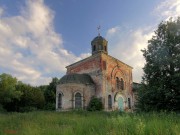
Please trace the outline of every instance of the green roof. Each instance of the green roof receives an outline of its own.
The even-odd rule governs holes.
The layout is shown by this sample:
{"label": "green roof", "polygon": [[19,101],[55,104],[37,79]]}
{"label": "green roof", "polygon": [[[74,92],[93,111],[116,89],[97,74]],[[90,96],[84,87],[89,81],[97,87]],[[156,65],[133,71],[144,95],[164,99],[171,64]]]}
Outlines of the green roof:
{"label": "green roof", "polygon": [[85,84],[94,84],[94,83],[91,77],[89,76],[91,75],[85,74],[78,74],[72,73],[74,74],[69,74],[65,75],[60,79],[59,84],[66,84],[70,83]]}

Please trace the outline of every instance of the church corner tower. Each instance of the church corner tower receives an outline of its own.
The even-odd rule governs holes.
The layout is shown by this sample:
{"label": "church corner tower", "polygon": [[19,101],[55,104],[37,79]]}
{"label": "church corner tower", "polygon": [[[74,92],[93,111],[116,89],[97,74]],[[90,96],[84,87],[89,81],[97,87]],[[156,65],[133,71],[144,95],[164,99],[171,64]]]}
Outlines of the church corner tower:
{"label": "church corner tower", "polygon": [[105,52],[103,53],[108,54],[108,48],[107,50],[108,41],[99,34],[98,36],[94,38],[91,42],[92,51],[92,55],[97,53],[100,52]]}

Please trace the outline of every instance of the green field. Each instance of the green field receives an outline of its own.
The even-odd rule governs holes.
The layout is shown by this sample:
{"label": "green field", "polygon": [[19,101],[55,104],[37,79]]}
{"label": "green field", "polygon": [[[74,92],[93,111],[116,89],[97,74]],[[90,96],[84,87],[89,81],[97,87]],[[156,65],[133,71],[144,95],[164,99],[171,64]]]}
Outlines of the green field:
{"label": "green field", "polygon": [[110,112],[112,113],[104,112],[94,112],[77,111],[73,112],[40,112],[18,113],[14,113],[0,114],[0,135],[8,135],[12,134],[23,135],[180,135],[180,115],[173,113],[158,113],[136,114],[128,114],[116,112]]}

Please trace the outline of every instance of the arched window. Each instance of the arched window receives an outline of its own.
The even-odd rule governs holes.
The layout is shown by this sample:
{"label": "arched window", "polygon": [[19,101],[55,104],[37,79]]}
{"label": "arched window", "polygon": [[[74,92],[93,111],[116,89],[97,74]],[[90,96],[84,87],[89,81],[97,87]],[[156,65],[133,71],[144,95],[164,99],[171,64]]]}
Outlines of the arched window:
{"label": "arched window", "polygon": [[58,98],[58,108],[60,108],[61,110],[62,106],[62,93],[59,93]]}
{"label": "arched window", "polygon": [[116,77],[116,88],[119,89],[120,89],[120,81],[118,77]]}
{"label": "arched window", "polygon": [[128,98],[128,108],[131,109],[131,100],[132,99]]}
{"label": "arched window", "polygon": [[122,90],[124,90],[124,82],[122,78],[121,77],[120,85]]}
{"label": "arched window", "polygon": [[107,51],[107,47],[105,45],[104,47],[105,51]]}
{"label": "arched window", "polygon": [[80,93],[79,92],[75,94],[75,108],[82,108],[82,97]]}
{"label": "arched window", "polygon": [[94,44],[93,49],[93,51],[96,51],[96,46]]}
{"label": "arched window", "polygon": [[111,95],[108,95],[108,108],[111,109],[112,109],[112,99]]}

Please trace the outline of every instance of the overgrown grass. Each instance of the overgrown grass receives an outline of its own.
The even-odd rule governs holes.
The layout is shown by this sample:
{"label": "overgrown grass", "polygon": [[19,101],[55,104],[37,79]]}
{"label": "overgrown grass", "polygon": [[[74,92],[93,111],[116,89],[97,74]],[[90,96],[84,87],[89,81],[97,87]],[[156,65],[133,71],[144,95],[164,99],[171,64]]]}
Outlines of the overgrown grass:
{"label": "overgrown grass", "polygon": [[0,114],[0,135],[7,135],[11,134],[24,135],[180,135],[180,115],[173,113],[158,113],[136,114],[128,114],[116,112],[94,112],[76,111],[74,112],[40,112],[18,113],[14,113]]}

